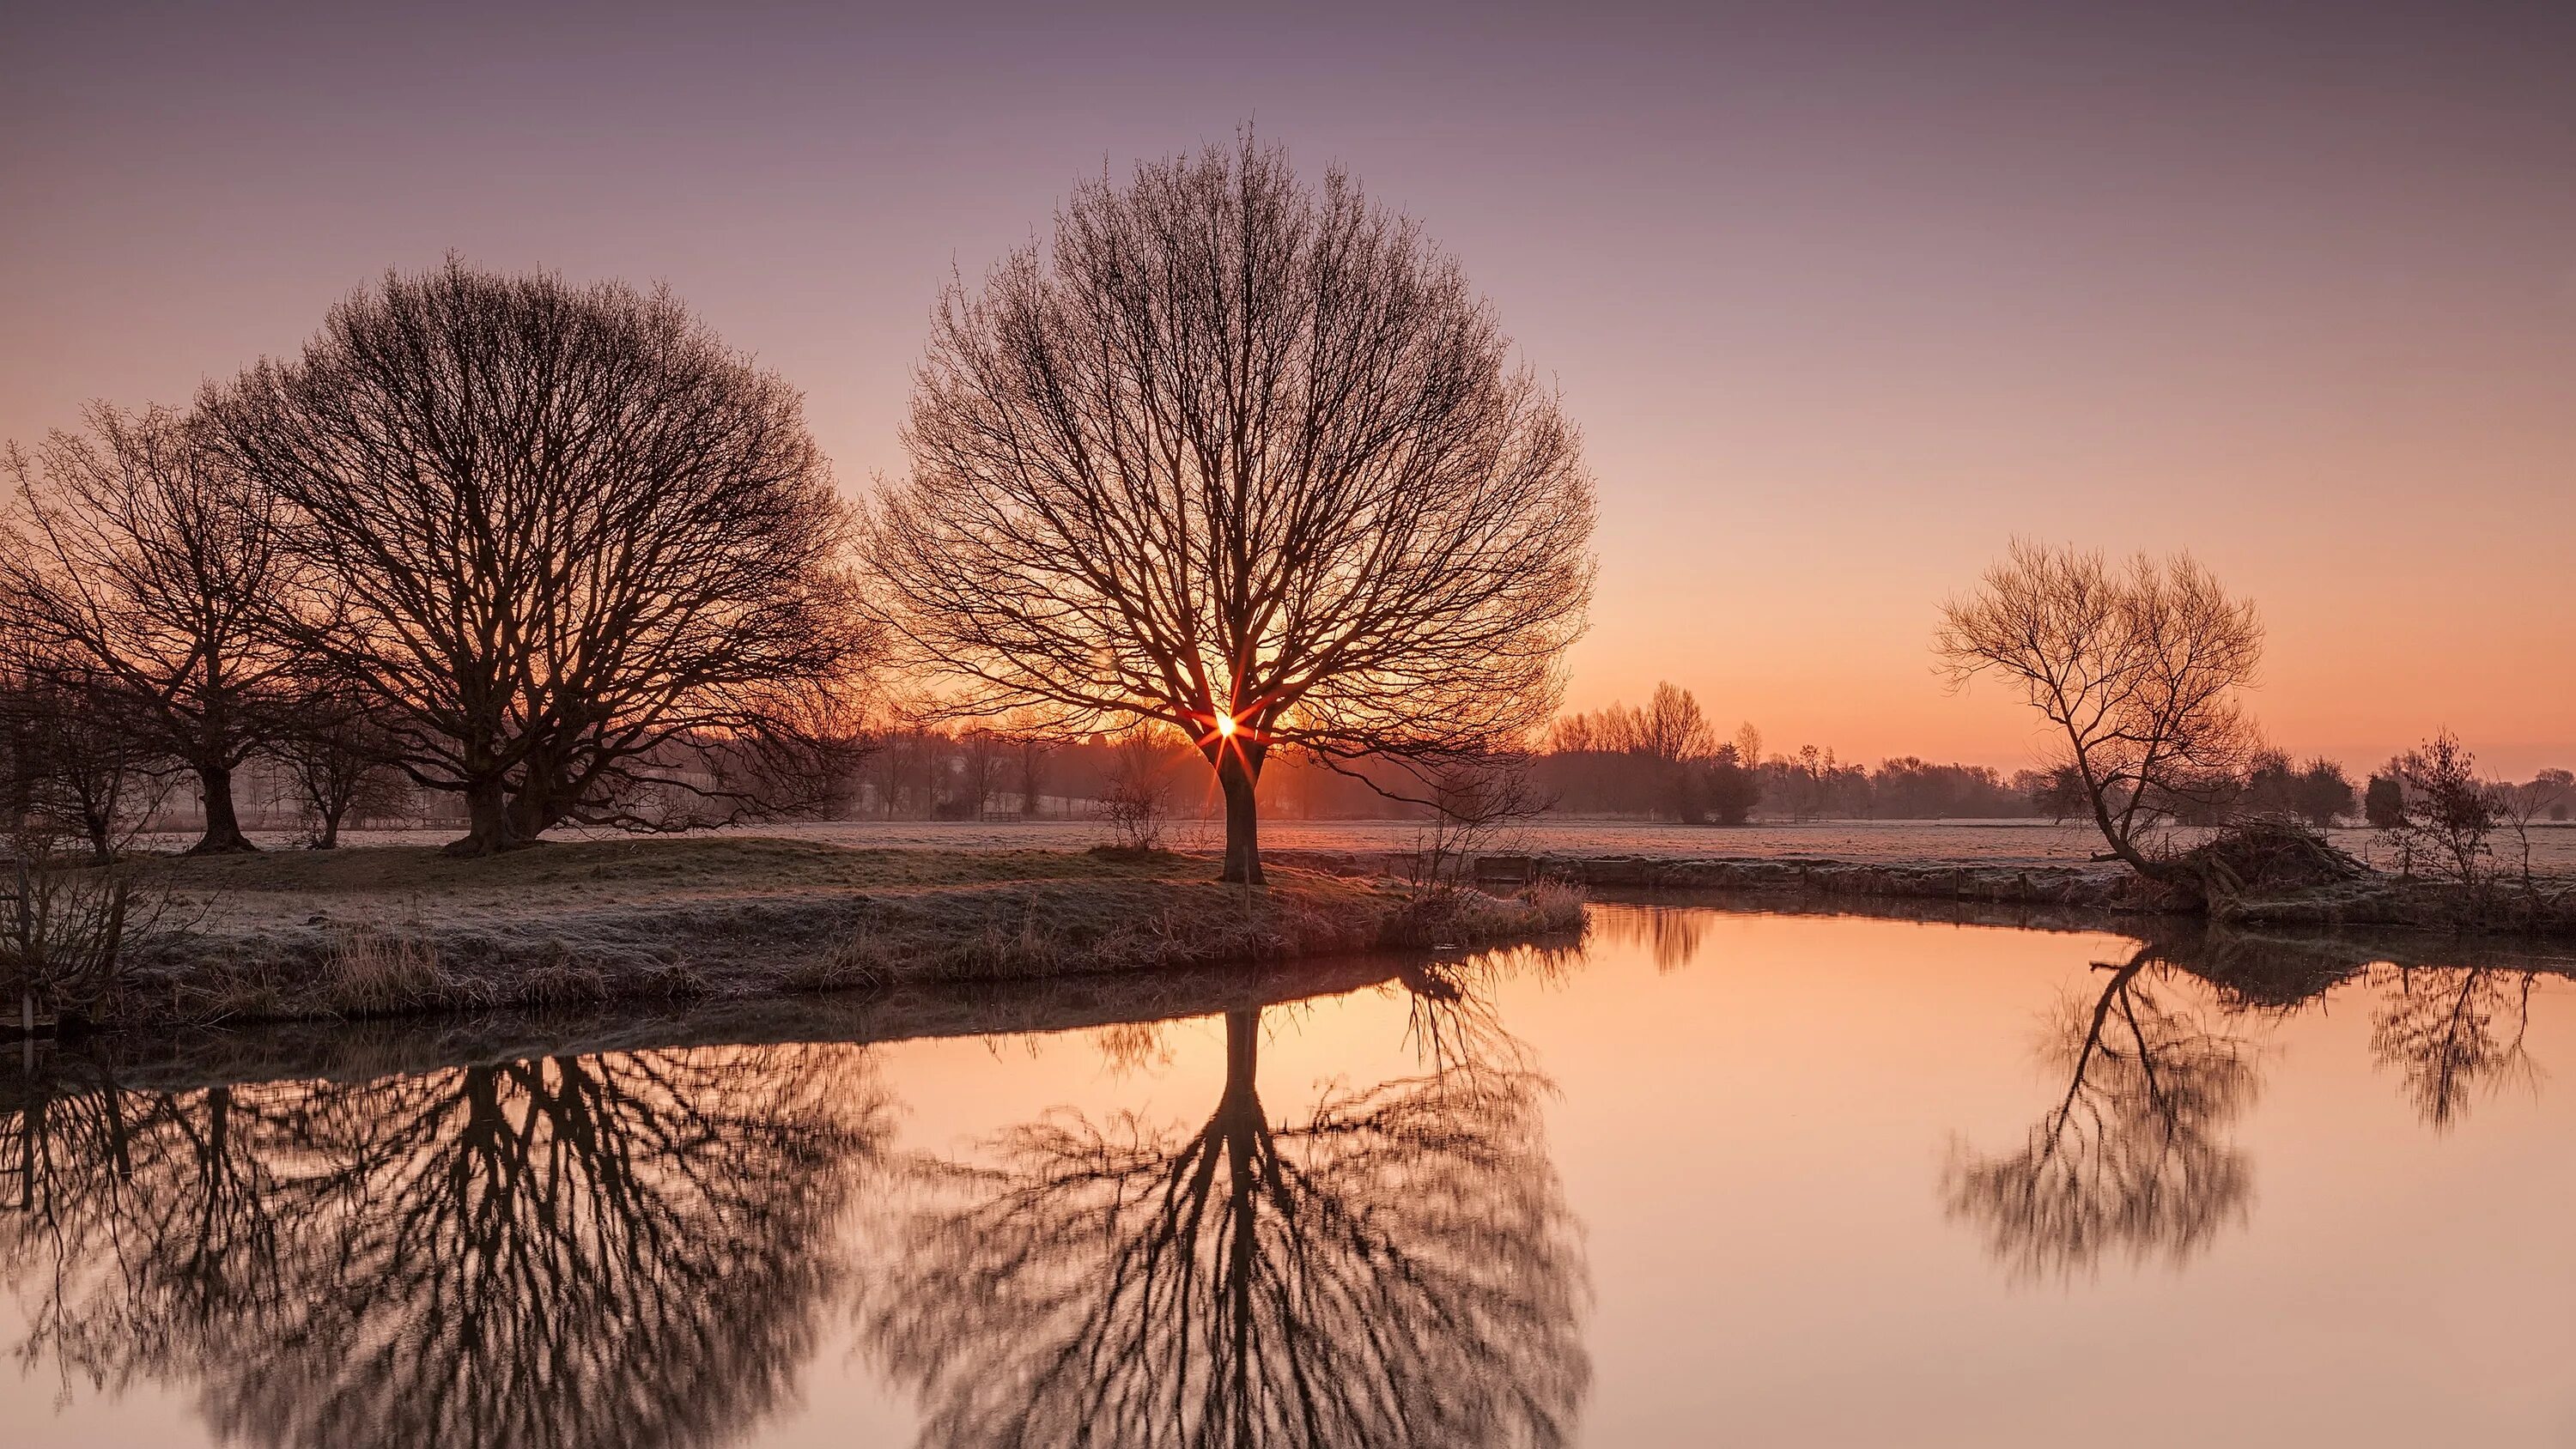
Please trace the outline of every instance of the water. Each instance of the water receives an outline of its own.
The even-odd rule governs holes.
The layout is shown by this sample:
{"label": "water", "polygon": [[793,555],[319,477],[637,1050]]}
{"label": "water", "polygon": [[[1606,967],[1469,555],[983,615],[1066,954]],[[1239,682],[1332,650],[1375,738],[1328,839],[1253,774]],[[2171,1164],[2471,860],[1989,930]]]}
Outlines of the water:
{"label": "water", "polygon": [[[1607,905],[1580,953],[1327,964],[1304,970],[572,1023],[514,1021],[249,1034],[1,1074],[1,1340],[16,1352],[0,1400],[9,1445],[974,1445],[1103,1444],[2556,1444],[2576,1442],[2576,1091],[2576,988],[2549,961],[2324,944],[2295,949],[1914,921]],[[2341,971],[2376,954],[2453,964]]]}

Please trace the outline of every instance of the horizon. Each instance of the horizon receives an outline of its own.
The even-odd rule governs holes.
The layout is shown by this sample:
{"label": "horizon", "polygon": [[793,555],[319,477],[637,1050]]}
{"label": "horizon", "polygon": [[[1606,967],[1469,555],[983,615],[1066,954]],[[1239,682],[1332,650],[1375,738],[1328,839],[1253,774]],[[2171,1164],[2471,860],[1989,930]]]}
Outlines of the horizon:
{"label": "horizon", "polygon": [[1075,183],[1257,128],[1311,178],[1338,164],[1450,252],[1581,429],[1600,495],[1600,593],[1569,665],[1568,711],[1642,701],[1664,679],[1694,691],[1723,735],[1749,720],[1777,753],[1811,742],[1861,763],[1908,755],[2019,770],[2037,761],[2028,712],[1997,688],[1950,694],[1933,670],[1936,612],[2016,536],[2124,553],[2189,549],[2261,609],[2271,635],[2252,706],[2274,744],[2363,771],[2447,727],[2504,777],[2576,764],[2576,614],[2562,556],[2576,518],[2576,244],[2574,15],[2494,7],[2468,27],[2429,7],[2076,19],[1993,5],[1935,31],[1887,6],[1797,17],[1506,16],[1459,36],[1428,20],[1337,12],[1319,24],[1142,10],[1100,23],[998,11],[983,31],[772,12],[757,18],[559,16],[540,20],[154,16],[147,27],[112,7],[9,21],[3,177],[22,203],[0,256],[0,438],[77,426],[82,401],[187,403],[199,382],[297,348],[353,289],[454,252],[481,266],[668,283],[701,319],[804,392],[809,424],[853,497],[904,465],[895,434],[938,290],[1037,234]]}

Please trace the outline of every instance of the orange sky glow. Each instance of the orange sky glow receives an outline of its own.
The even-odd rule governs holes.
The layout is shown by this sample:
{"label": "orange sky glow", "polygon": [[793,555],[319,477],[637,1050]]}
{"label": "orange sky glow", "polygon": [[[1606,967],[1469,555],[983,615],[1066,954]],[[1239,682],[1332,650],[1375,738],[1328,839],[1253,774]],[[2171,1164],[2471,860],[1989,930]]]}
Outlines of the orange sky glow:
{"label": "orange sky glow", "polygon": [[1338,161],[1456,254],[1583,429],[1601,492],[1599,601],[1571,664],[1571,705],[1641,700],[1661,678],[1693,688],[1725,734],[1750,719],[1775,751],[1813,742],[1863,762],[1902,753],[2020,767],[2040,753],[2027,713],[1992,687],[1952,696],[1929,658],[1935,611],[2015,535],[2112,549],[2191,550],[2262,607],[2271,639],[2255,709],[2278,744],[2363,768],[2447,725],[2500,774],[2576,764],[2576,10],[2546,6],[2172,7],[2118,17],[2043,6],[1706,8],[1587,7],[1561,15],[1343,7],[1260,14],[1181,6],[1084,17],[1006,6],[892,19],[784,6],[711,13],[455,10],[408,20],[318,8],[121,14],[106,6],[21,8],[0,22],[0,438],[72,424],[83,399],[185,402],[199,381],[299,344],[332,301],[381,272],[459,252],[481,265],[668,280],[718,331],[806,389],[812,424],[853,493],[903,464],[895,432],[936,289],[1029,238],[1076,179],[1230,135],[1248,120],[1314,171]]}

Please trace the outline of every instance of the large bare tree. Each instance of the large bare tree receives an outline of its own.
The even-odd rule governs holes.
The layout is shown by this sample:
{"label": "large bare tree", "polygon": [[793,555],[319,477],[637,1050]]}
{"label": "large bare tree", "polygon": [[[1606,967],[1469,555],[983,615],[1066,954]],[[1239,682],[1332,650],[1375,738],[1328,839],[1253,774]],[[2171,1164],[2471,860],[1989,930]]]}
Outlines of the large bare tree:
{"label": "large bare tree", "polygon": [[339,304],[298,359],[262,362],[202,404],[237,463],[284,499],[286,540],[315,580],[298,599],[291,634],[333,674],[355,680],[382,704],[416,783],[464,795],[472,825],[461,852],[506,850],[565,820],[632,825],[702,824],[772,804],[780,774],[747,766],[758,745],[828,741],[816,701],[848,688],[869,649],[844,557],[849,521],[791,387],[725,347],[667,291],[477,271],[455,260],[424,275],[395,275]]}
{"label": "large bare tree", "polygon": [[2142,554],[2116,569],[2099,554],[2016,541],[1974,594],[1945,604],[1935,649],[1955,685],[1987,673],[2002,678],[2047,719],[2061,747],[2053,764],[2073,770],[2112,855],[2152,878],[2175,879],[2178,867],[2155,837],[2180,808],[2229,790],[2259,741],[2236,696],[2260,663],[2263,633],[2252,602],[2231,597],[2207,570],[2186,554],[2160,561]]}
{"label": "large bare tree", "polygon": [[233,798],[233,772],[258,746],[264,732],[257,719],[291,658],[258,623],[290,572],[278,549],[277,504],[266,491],[247,482],[189,418],[159,406],[128,413],[102,403],[88,408],[86,433],[55,431],[31,454],[12,444],[4,458],[16,496],[0,544],[0,593],[21,616],[21,633],[38,648],[73,663],[100,694],[103,712],[79,723],[83,730],[122,729],[192,770],[201,789],[205,825],[196,852],[248,851]]}
{"label": "large bare tree", "polygon": [[1593,495],[1574,431],[1498,329],[1492,311],[1413,222],[1374,205],[1338,170],[1308,188],[1281,152],[1246,140],[1139,167],[1130,182],[1086,184],[1060,210],[1050,240],[1011,255],[977,288],[954,284],[939,306],[905,432],[910,474],[882,491],[866,544],[895,633],[955,685],[950,707],[968,715],[1033,710],[1063,735],[1153,719],[1188,731],[1215,770],[1228,810],[1227,880],[1260,881],[1255,787],[1268,752],[1293,746],[1333,764],[1366,755],[1416,760],[1473,755],[1546,719],[1561,693],[1559,661],[1588,604]]}

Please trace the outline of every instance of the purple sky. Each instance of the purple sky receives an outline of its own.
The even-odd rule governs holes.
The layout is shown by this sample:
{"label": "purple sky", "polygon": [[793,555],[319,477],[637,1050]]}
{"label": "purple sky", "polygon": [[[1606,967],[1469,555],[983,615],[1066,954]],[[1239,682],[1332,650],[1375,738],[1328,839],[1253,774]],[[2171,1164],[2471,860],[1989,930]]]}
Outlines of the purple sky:
{"label": "purple sky", "polygon": [[199,379],[299,344],[331,301],[380,272],[460,252],[481,264],[667,280],[724,335],[797,381],[848,488],[901,465],[893,433],[935,289],[1031,236],[1074,179],[1257,127],[1313,169],[1339,161],[1457,254],[1584,427],[1603,494],[1601,601],[1575,661],[1575,704],[1638,698],[1667,676],[1783,749],[1810,740],[1865,759],[1899,751],[2025,764],[2032,732],[2000,697],[1945,695],[1928,667],[1932,611],[2015,532],[2118,549],[2191,547],[2263,605],[2273,638],[2258,710],[2282,745],[2367,763],[2447,723],[2501,771],[2576,760],[2576,6],[2532,6],[2088,7],[1795,6],[1708,12],[1197,6],[1076,15],[1061,7],[915,6],[887,19],[826,9],[444,8],[396,18],[345,7],[14,6],[0,29],[0,437],[71,423],[82,399],[185,401]]}

